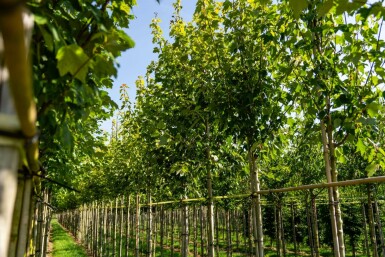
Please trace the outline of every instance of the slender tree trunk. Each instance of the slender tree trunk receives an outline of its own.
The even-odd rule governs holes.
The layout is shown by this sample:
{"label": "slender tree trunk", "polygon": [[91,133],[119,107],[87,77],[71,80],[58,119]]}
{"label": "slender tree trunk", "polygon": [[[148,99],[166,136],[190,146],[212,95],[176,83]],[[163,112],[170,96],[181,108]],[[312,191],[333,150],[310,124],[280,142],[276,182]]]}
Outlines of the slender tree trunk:
{"label": "slender tree trunk", "polygon": [[[260,189],[260,184],[258,170],[256,163],[256,159],[253,153],[250,148],[248,155],[249,155],[250,178],[250,182],[251,190],[253,196],[252,201],[252,223],[254,240],[257,240],[255,245],[256,251],[255,253],[256,257],[264,257],[263,233],[262,220],[262,216],[261,201],[260,194],[256,194]],[[248,141],[251,149],[251,144],[252,140],[250,138]]]}
{"label": "slender tree trunk", "polygon": [[383,232],[381,218],[380,211],[378,206],[378,202],[376,198],[374,201],[375,212],[376,214],[376,220],[377,224],[378,232],[380,238],[381,248],[381,253],[382,257],[385,257],[385,245]]}
{"label": "slender tree trunk", "polygon": [[110,200],[109,203],[107,207],[107,237],[106,235],[107,241],[106,247],[107,251],[107,256],[110,256],[110,249],[112,242],[111,240],[112,236],[111,230],[112,224],[112,215],[113,211],[112,207],[112,203]]}
{"label": "slender tree trunk", "polygon": [[204,228],[204,212],[202,204],[200,207],[200,239],[201,237],[200,244],[201,251],[200,255],[203,257],[205,252],[204,245],[205,245],[204,238],[204,232],[203,234]]}
{"label": "slender tree trunk", "polygon": [[376,235],[375,228],[374,213],[373,209],[372,192],[369,184],[367,189],[368,199],[368,218],[369,222],[370,236],[373,253],[373,257],[379,257],[378,252],[378,248]]}
{"label": "slender tree trunk", "polygon": [[214,215],[215,219],[214,223],[215,233],[215,240],[216,256],[219,257],[219,251],[220,237],[219,228],[220,224],[219,215],[218,206],[215,206],[214,209]]}
{"label": "slender tree trunk", "polygon": [[283,206],[281,201],[283,201],[280,199],[279,211],[280,227],[280,231],[282,246],[282,255],[285,257],[286,257],[286,245],[284,229],[283,216],[283,212],[282,210]]}
{"label": "slender tree trunk", "polygon": [[148,189],[147,198],[148,207],[147,212],[147,252],[146,256],[148,257],[152,257],[152,235],[153,231],[152,230],[152,209],[151,202],[152,204],[151,194],[149,190]]}
{"label": "slender tree trunk", "polygon": [[236,246],[237,250],[239,249],[240,245],[240,240],[239,236],[240,228],[241,227],[239,223],[240,218],[237,210],[234,210],[234,213],[232,221],[233,223],[233,227],[235,228],[236,236]]}
{"label": "slender tree trunk", "polygon": [[[333,183],[338,181],[338,174],[336,166],[336,162],[335,149],[333,138],[333,129],[332,120],[330,112],[330,99],[328,96],[326,99],[327,103],[328,117],[327,133],[328,137],[329,155],[330,159],[330,170]],[[338,187],[333,187],[333,195],[335,203],[335,214],[336,218],[337,232],[339,244],[339,251],[340,257],[345,257],[345,243],[343,229],[343,223],[341,210],[339,202],[340,197],[339,196],[339,192]]]}
{"label": "slender tree trunk", "polygon": [[122,257],[123,253],[123,231],[124,213],[124,194],[121,198],[120,214],[120,218],[119,239],[119,257]]}
{"label": "slender tree trunk", "polygon": [[214,232],[214,206],[213,199],[212,184],[211,163],[211,158],[209,142],[210,142],[210,127],[208,121],[208,119],[206,119],[205,126],[206,131],[205,131],[207,142],[206,154],[207,164],[206,166],[207,170],[207,176],[208,204],[207,208],[208,210],[208,244],[208,257],[215,257],[215,253]]}
{"label": "slender tree trunk", "polygon": [[193,250],[193,256],[196,257],[198,256],[198,252],[197,237],[198,233],[197,216],[197,209],[195,204],[193,207],[193,243],[194,241]]}
{"label": "slender tree trunk", "polygon": [[312,191],[311,194],[311,204],[312,216],[311,214],[312,220],[311,218],[312,224],[312,231],[314,242],[314,249],[315,255],[316,257],[320,257],[319,246],[319,238],[318,227],[317,210],[315,196]]}
{"label": "slender tree trunk", "polygon": [[296,213],[295,211],[294,202],[291,202],[291,222],[293,234],[292,235],[293,239],[294,253],[296,257],[298,254],[297,244],[297,240],[296,233],[297,235],[295,220]]}
{"label": "slender tree trunk", "polygon": [[226,250],[227,257],[232,257],[232,238],[231,229],[230,210],[226,209],[225,213],[226,217],[226,234],[227,248],[227,252]]}
{"label": "slender tree trunk", "polygon": [[171,257],[175,256],[174,255],[174,238],[175,222],[175,218],[176,214],[175,210],[172,210],[171,215],[171,244],[170,248],[171,252]]}
{"label": "slender tree trunk", "polygon": [[[184,204],[182,208],[183,208],[182,215],[183,224],[182,229],[182,241],[181,256],[184,257],[188,257],[189,253],[189,232],[188,213],[188,205],[186,204]],[[187,199],[187,195],[185,195],[185,199]]]}
{"label": "slender tree trunk", "polygon": [[164,206],[161,206],[160,213],[160,256],[163,257],[164,255],[164,243],[165,225],[166,220],[165,217],[164,210]]}
{"label": "slender tree trunk", "polygon": [[116,198],[115,201],[114,217],[113,224],[113,256],[116,256],[117,248],[117,235],[118,211],[118,198]]}
{"label": "slender tree trunk", "polygon": [[[337,217],[335,207],[334,191],[333,188],[329,187],[328,190],[329,203],[331,222],[333,241],[334,257],[343,257],[345,256],[341,256],[340,250],[341,248],[339,244],[340,242],[338,234],[339,233],[337,225]],[[324,121],[321,119],[320,123],[321,129],[323,149],[325,166],[325,170],[327,179],[328,184],[329,183],[333,182],[332,177],[331,170],[331,166],[329,156],[330,158],[328,147],[328,143],[327,132]]]}
{"label": "slender tree trunk", "polygon": [[[308,239],[311,252],[311,256],[314,257],[315,253],[314,249],[314,245],[313,232],[311,218],[311,212],[310,208],[307,203],[306,206],[306,215],[307,219],[308,235]],[[304,202],[308,203],[308,195],[309,197],[308,193],[306,196],[306,201]]]}
{"label": "slender tree trunk", "polygon": [[370,257],[370,249],[368,240],[367,227],[366,216],[365,205],[366,204],[362,203],[362,221],[363,225],[364,241],[364,245],[367,257]]}

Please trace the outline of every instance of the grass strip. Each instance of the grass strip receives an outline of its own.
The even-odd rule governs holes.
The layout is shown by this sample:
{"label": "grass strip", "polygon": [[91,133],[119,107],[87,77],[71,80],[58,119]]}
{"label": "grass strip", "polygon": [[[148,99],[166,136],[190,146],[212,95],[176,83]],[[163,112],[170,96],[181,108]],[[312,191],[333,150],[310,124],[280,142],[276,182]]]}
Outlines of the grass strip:
{"label": "grass strip", "polygon": [[53,219],[51,224],[52,228],[52,235],[51,233],[53,245],[53,250],[52,257],[87,257],[87,255],[85,249],[81,246],[77,244],[74,240],[61,226],[56,219]]}

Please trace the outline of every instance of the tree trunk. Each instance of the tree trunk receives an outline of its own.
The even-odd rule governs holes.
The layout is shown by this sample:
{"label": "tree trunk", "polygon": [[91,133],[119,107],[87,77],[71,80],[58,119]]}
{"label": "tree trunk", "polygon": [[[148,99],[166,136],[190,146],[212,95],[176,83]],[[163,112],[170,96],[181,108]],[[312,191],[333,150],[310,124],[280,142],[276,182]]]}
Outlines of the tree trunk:
{"label": "tree trunk", "polygon": [[163,257],[164,255],[164,243],[165,225],[166,220],[165,217],[164,210],[164,206],[161,206],[160,215],[160,257]]}
{"label": "tree trunk", "polygon": [[376,215],[376,220],[377,224],[378,232],[380,239],[381,247],[381,251],[382,257],[385,257],[385,245],[383,232],[382,227],[381,217],[377,199],[375,199],[374,202],[375,211]]}
{"label": "tree trunk", "polygon": [[[337,218],[335,205],[334,192],[333,188],[328,188],[329,206],[330,210],[331,224],[332,229],[333,243],[334,257],[343,257],[345,256],[341,256],[340,249],[341,249],[339,244],[340,242],[338,234],[339,233],[337,225]],[[327,180],[328,183],[333,182],[332,177],[331,171],[330,156],[328,148],[329,143],[328,140],[327,136],[327,132],[324,121],[321,119],[320,123],[321,129],[323,149],[324,159],[325,165],[325,169]]]}
{"label": "tree trunk", "polygon": [[[193,256],[196,257],[198,256],[198,252],[197,237],[198,228],[197,223],[197,209],[195,204],[193,207],[193,239],[194,244],[193,247]],[[161,257],[163,257],[162,255]]]}
{"label": "tree trunk", "polygon": [[232,240],[231,227],[230,210],[226,209],[225,213],[226,217],[226,234],[227,248],[227,252],[226,250],[227,257],[232,257]]}
{"label": "tree trunk", "polygon": [[290,205],[291,211],[291,218],[292,232],[293,232],[292,236],[293,238],[294,254],[296,257],[298,254],[297,244],[296,233],[297,233],[296,229],[295,218],[296,214],[294,204],[294,202],[291,202],[291,207]]}
{"label": "tree trunk", "polygon": [[147,196],[147,201],[148,205],[147,212],[147,252],[146,256],[148,257],[152,257],[152,232],[153,234],[152,225],[152,208],[151,204],[152,202],[151,195],[150,191],[148,191]]}
{"label": "tree trunk", "polygon": [[[332,121],[330,111],[330,99],[328,96],[326,99],[327,103],[328,117],[327,133],[328,137],[329,155],[330,161],[330,170],[331,174],[332,182],[338,182],[338,174],[336,166],[335,146],[334,146]],[[341,210],[340,206],[339,201],[340,200],[338,187],[333,187],[333,196],[335,203],[335,214],[336,218],[337,232],[339,247],[339,251],[340,257],[345,257],[345,245],[343,229],[343,223]]]}
{"label": "tree trunk", "polygon": [[213,199],[212,184],[211,163],[211,158],[209,142],[210,142],[210,129],[208,121],[208,119],[206,119],[206,128],[205,126],[206,131],[205,132],[207,140],[206,156],[207,160],[207,166],[206,164],[207,172],[207,184],[208,196],[207,194],[208,201],[207,205],[208,217],[208,257],[215,257],[214,231],[214,206]]}
{"label": "tree trunk", "polygon": [[313,234],[311,218],[311,212],[310,208],[307,203],[309,202],[308,199],[309,194],[306,194],[306,215],[307,219],[308,235],[309,246],[311,251],[311,256],[314,257],[314,252],[315,254],[314,247],[314,243]]}
{"label": "tree trunk", "polygon": [[[182,230],[182,241],[181,256],[184,257],[188,257],[189,253],[189,232],[188,213],[188,205],[186,204],[184,204],[182,208],[182,223],[183,221]],[[185,195],[185,199],[187,199],[187,195]]]}
{"label": "tree trunk", "polygon": [[364,238],[364,245],[367,257],[370,257],[370,251],[368,239],[367,228],[366,216],[365,205],[366,204],[362,203],[362,218]]}
{"label": "tree trunk", "polygon": [[280,231],[282,246],[282,253],[284,257],[286,257],[286,245],[284,229],[283,216],[282,207],[282,203],[280,198],[279,212],[280,224]]}
{"label": "tree trunk", "polygon": [[[256,248],[255,255],[257,257],[264,257],[263,233],[262,221],[262,217],[261,202],[260,194],[256,194],[260,189],[260,183],[259,178],[258,169],[256,165],[256,160],[250,146],[248,155],[250,172],[250,184],[252,195],[253,195],[252,200],[252,221],[253,233],[254,239],[256,243],[254,247]],[[251,145],[252,139],[248,139],[249,145]]]}
{"label": "tree trunk", "polygon": [[204,212],[202,204],[200,207],[200,239],[201,237],[200,244],[201,248],[200,246],[201,253],[199,254],[203,257],[205,252],[204,243],[205,245],[204,236]]}
{"label": "tree trunk", "polygon": [[370,186],[372,185],[368,185],[367,191],[368,197],[368,218],[369,222],[370,236],[373,253],[373,257],[379,257],[378,252],[378,248],[376,235],[375,228],[374,213],[373,209],[372,192]]}
{"label": "tree trunk", "polygon": [[311,217],[312,227],[312,233],[314,242],[313,246],[314,246],[315,257],[320,257],[319,246],[319,238],[318,227],[317,210],[315,196],[311,190],[311,207],[312,213]]}
{"label": "tree trunk", "polygon": [[219,257],[219,249],[220,237],[219,228],[220,224],[219,215],[218,206],[215,206],[214,209],[214,214],[215,220],[214,224],[215,230],[215,240],[216,256]]}
{"label": "tree trunk", "polygon": [[170,248],[171,252],[171,257],[175,256],[174,255],[174,233],[175,227],[174,229],[175,225],[175,217],[176,215],[175,210],[172,210],[171,215],[171,244]]}

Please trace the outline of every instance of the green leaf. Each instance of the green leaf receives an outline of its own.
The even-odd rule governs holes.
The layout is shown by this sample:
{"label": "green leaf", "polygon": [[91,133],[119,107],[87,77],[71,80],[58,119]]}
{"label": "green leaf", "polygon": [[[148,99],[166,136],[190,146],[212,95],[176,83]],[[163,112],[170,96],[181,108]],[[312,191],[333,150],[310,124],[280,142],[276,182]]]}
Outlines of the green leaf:
{"label": "green leaf", "polygon": [[307,0],[289,0],[289,4],[293,11],[294,17],[298,19],[301,13],[308,5]]}
{"label": "green leaf", "polygon": [[362,155],[365,153],[366,149],[366,147],[361,138],[358,138],[358,140],[356,146],[357,152],[358,150],[361,154]]}
{"label": "green leaf", "polygon": [[58,60],[57,67],[59,70],[60,76],[64,76],[65,74],[69,73],[82,82],[85,83],[85,79],[90,65],[91,64],[90,59],[84,52],[80,46],[74,44],[72,45],[64,46],[59,49],[56,58]]}
{"label": "green leaf", "polygon": [[341,122],[341,119],[337,118],[338,119],[334,119],[333,126],[334,124],[334,128],[338,128],[341,124],[342,120]]}
{"label": "green leaf", "polygon": [[369,177],[373,176],[373,175],[375,172],[377,167],[376,163],[372,163],[368,165],[365,170],[367,171],[367,176]]}
{"label": "green leaf", "polygon": [[376,117],[381,107],[381,105],[375,102],[373,102],[371,103],[366,106],[367,110],[368,113],[370,117]]}
{"label": "green leaf", "polygon": [[159,144],[162,145],[162,146],[167,144],[168,137],[167,137],[163,135],[159,137]]}
{"label": "green leaf", "polygon": [[38,25],[39,28],[42,34],[46,45],[48,50],[51,51],[53,51],[54,44],[53,43],[53,39],[52,35],[48,33],[46,29],[42,26]]}
{"label": "green leaf", "polygon": [[321,6],[319,10],[318,11],[318,17],[321,17],[327,14],[333,6],[333,0],[326,0]]}
{"label": "green leaf", "polygon": [[60,131],[60,137],[62,145],[67,151],[72,151],[74,139],[73,140],[73,136],[69,128],[67,123],[64,123],[61,128]]}
{"label": "green leaf", "polygon": [[43,25],[47,23],[48,21],[49,20],[45,17],[34,14],[34,22],[35,20],[36,24],[41,25]]}

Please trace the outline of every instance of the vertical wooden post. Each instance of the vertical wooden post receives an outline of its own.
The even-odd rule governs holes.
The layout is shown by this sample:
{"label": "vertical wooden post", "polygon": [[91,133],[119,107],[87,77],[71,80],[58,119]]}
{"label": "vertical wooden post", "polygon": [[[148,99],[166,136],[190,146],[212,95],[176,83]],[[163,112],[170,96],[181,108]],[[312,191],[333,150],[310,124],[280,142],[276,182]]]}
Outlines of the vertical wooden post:
{"label": "vertical wooden post", "polygon": [[130,195],[128,195],[127,198],[127,205],[126,212],[127,210],[126,220],[127,224],[126,222],[126,240],[125,253],[125,257],[127,257],[129,256],[129,252],[130,236]]}
{"label": "vertical wooden post", "polygon": [[123,238],[123,230],[124,212],[124,194],[121,198],[120,215],[120,220],[119,239],[119,257],[122,257]]}
{"label": "vertical wooden post", "polygon": [[193,207],[193,229],[193,256],[196,257],[197,257],[198,254],[197,239],[198,226],[197,225],[197,209],[195,204]]}
{"label": "vertical wooden post", "polygon": [[[164,207],[165,206],[161,205],[160,210],[160,256],[163,257],[164,255],[164,239],[165,225],[166,221],[164,211]],[[167,228],[167,225],[166,226]]]}

